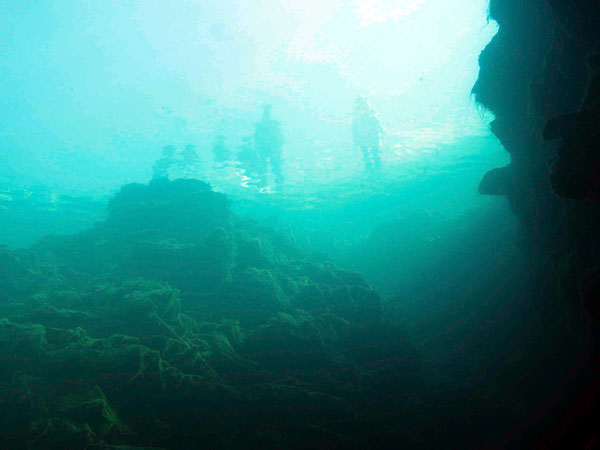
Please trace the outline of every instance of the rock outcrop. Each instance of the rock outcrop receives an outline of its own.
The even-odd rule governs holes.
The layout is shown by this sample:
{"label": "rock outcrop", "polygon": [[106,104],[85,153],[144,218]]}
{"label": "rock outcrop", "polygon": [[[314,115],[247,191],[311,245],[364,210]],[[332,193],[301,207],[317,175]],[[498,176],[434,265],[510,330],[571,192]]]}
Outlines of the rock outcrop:
{"label": "rock outcrop", "polygon": [[[0,445],[12,448],[312,448],[365,446],[373,433],[384,433],[399,412],[394,408],[408,404],[426,380],[424,365],[406,334],[383,317],[381,299],[358,274],[340,270],[327,261],[317,260],[290,240],[265,226],[231,215],[227,198],[200,181],[170,181],[162,179],[148,185],[127,185],[109,204],[109,220],[77,235],[45,238],[26,251],[0,250],[0,436]],[[362,424],[377,412],[380,421],[365,428]]]}
{"label": "rock outcrop", "polygon": [[[594,0],[535,0],[526,2],[517,0],[491,0],[489,13],[499,24],[499,32],[480,56],[480,76],[473,90],[479,103],[496,114],[491,129],[511,155],[510,166],[489,172],[481,182],[480,193],[506,196],[524,231],[523,242],[530,246],[533,260],[540,266],[539,298],[543,299],[541,307],[564,316],[564,322],[573,327],[589,327],[591,333],[595,334],[600,317],[600,153],[600,78],[599,74],[600,36],[600,3]],[[557,419],[562,428],[554,433],[546,445],[565,445],[571,439],[585,446],[597,438],[587,420],[599,411],[595,407],[570,404],[565,400],[562,409],[573,408],[569,419]],[[564,398],[582,396],[597,398],[599,389],[589,384],[578,392],[568,392]],[[597,362],[582,370],[591,379],[596,378],[599,367]],[[553,299],[572,306],[557,310]],[[576,317],[587,316],[587,325]],[[580,348],[572,348],[574,352],[584,351]]]}

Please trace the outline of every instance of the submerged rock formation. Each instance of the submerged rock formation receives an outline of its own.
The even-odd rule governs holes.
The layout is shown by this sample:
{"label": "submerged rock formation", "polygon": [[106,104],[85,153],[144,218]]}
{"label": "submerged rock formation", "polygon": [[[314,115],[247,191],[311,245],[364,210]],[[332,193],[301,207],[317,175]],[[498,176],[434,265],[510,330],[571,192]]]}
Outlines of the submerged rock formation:
{"label": "submerged rock formation", "polygon": [[163,179],[144,185],[127,185],[110,201],[107,221],[77,235],[45,238],[27,251],[0,250],[0,403],[0,442],[12,448],[146,448],[323,448],[329,446],[365,446],[374,433],[383,433],[426,381],[425,368],[409,339],[396,325],[383,319],[381,301],[359,275],[334,268],[331,263],[317,260],[286,237],[260,224],[231,215],[227,198],[200,181],[168,181]]}
{"label": "submerged rock formation", "polygon": [[[590,332],[596,333],[600,312],[600,174],[600,77],[599,73],[600,37],[600,3],[594,0],[537,0],[524,2],[517,0],[491,0],[489,13],[499,24],[499,32],[480,56],[480,76],[473,90],[478,101],[496,115],[491,128],[510,154],[511,162],[508,167],[491,171],[483,179],[479,191],[485,194],[506,195],[513,210],[520,220],[526,237],[523,242],[530,246],[533,260],[539,265],[539,297],[550,314],[562,315],[567,327],[590,327]],[[593,362],[586,368],[572,369],[586,374],[575,385],[583,385],[580,392],[571,387],[559,409],[571,410],[570,415],[558,412],[556,417],[561,429],[550,433],[545,446],[588,445],[598,438],[591,417],[598,413],[598,408],[570,401],[581,395],[598,399],[600,390],[584,380],[597,378],[599,363]],[[571,351],[585,353],[585,349],[574,345]],[[579,319],[584,313],[591,320],[586,324]],[[572,306],[557,307],[553,299]]]}

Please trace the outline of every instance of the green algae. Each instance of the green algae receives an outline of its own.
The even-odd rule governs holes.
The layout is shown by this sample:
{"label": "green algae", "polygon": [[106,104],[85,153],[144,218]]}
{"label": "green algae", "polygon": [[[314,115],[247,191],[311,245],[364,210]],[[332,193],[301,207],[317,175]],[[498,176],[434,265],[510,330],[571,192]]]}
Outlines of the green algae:
{"label": "green algae", "polygon": [[249,438],[231,429],[265,429],[250,439],[280,442],[283,427],[298,427],[291,435],[318,429],[333,442],[350,439],[341,424],[363,409],[356,395],[388,390],[396,378],[411,386],[420,363],[408,339],[397,341],[398,330],[382,322],[381,299],[358,275],[335,268],[331,263],[311,260],[311,254],[269,228],[229,216],[227,199],[200,183],[155,180],[149,186],[131,185],[122,189],[109,206],[109,220],[75,236],[46,238],[26,252],[1,251],[0,272],[15,274],[0,304],[5,318],[0,319],[0,387],[5,385],[2,402],[12,402],[11,416],[0,422],[2,438],[16,448],[58,448],[61,441],[71,448],[122,448],[149,445],[154,447],[229,446]]}

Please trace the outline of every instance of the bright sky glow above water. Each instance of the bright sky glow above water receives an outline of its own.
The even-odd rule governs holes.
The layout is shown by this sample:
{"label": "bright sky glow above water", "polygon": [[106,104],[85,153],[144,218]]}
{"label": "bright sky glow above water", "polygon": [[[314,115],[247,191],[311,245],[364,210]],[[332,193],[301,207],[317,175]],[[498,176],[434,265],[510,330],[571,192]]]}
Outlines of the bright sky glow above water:
{"label": "bright sky glow above water", "polygon": [[287,142],[283,152],[291,170],[331,165],[343,171],[345,162],[360,163],[360,155],[352,152],[350,126],[353,98],[365,94],[379,114],[385,130],[388,160],[413,155],[462,136],[487,134],[487,121],[479,115],[470,94],[478,72],[477,56],[498,29],[487,20],[487,0],[475,0],[213,0],[191,1],[143,0],[104,2],[91,0],[0,2],[0,90],[0,158],[20,176],[32,176],[74,189],[114,188],[123,182],[148,180],[152,164],[164,145],[196,144],[208,168],[211,164],[210,146],[216,134],[225,134],[233,152],[259,118],[262,104],[273,103],[273,116],[282,123]]}

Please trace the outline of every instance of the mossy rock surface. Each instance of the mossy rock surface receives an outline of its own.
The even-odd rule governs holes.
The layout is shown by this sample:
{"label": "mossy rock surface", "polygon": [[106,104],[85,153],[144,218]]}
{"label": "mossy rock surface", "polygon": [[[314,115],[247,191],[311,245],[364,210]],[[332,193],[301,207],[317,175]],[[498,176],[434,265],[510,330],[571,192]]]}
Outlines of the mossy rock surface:
{"label": "mossy rock surface", "polygon": [[27,251],[0,250],[0,314],[0,410],[11,412],[0,417],[0,437],[14,448],[156,449],[161,448],[298,448],[306,435],[336,448],[354,441],[353,432],[344,424],[360,416],[364,396],[373,394],[382,400],[396,379],[409,380],[403,372],[414,368],[394,361],[418,361],[399,329],[381,328],[380,298],[358,274],[337,269],[332,264],[316,261],[286,236],[258,223],[230,215],[228,199],[201,182],[157,180],[148,185],[128,185],[109,203],[109,220],[74,236],[45,238]]}

